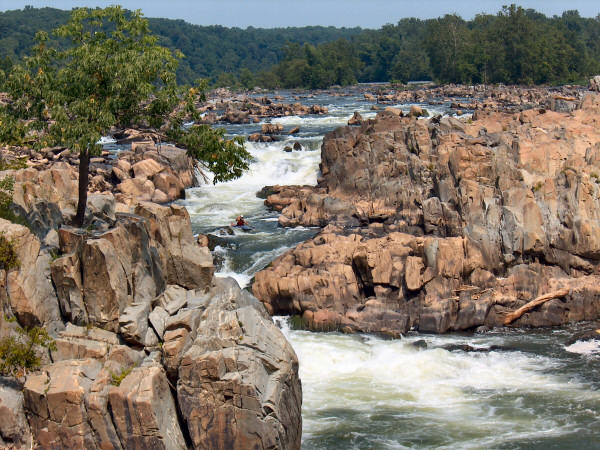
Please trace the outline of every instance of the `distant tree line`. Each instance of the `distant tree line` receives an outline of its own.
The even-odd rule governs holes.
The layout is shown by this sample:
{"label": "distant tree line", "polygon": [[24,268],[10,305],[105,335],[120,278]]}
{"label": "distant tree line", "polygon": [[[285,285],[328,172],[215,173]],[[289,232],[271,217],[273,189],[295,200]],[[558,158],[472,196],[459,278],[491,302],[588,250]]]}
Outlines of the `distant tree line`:
{"label": "distant tree line", "polygon": [[[412,18],[402,19],[396,25],[388,24],[377,30],[365,30],[358,28],[310,27],[262,29],[250,27],[246,29],[191,25],[181,20],[149,19],[151,31],[159,36],[161,45],[181,51],[185,56],[177,71],[179,83],[190,83],[199,78],[207,78],[213,86],[281,88],[319,88],[365,82],[432,80],[442,83],[486,83],[533,84],[576,82],[600,71],[600,15],[594,18],[582,18],[577,11],[566,11],[560,16],[548,17],[534,10],[511,5],[494,14],[480,14],[468,22],[457,15],[447,15],[437,19],[423,20]],[[51,8],[27,8],[23,10],[0,12],[0,70],[5,70],[27,53],[37,30],[49,30],[67,21],[69,12]]]}

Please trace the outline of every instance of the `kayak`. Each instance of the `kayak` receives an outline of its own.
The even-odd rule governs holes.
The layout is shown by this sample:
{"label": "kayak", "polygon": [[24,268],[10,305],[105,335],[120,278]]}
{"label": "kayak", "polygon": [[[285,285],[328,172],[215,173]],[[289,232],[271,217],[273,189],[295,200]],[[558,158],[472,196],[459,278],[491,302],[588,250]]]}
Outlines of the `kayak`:
{"label": "kayak", "polygon": [[250,231],[254,229],[254,228],[250,226],[245,224],[246,225],[241,225],[231,224],[232,227],[240,229],[243,231]]}

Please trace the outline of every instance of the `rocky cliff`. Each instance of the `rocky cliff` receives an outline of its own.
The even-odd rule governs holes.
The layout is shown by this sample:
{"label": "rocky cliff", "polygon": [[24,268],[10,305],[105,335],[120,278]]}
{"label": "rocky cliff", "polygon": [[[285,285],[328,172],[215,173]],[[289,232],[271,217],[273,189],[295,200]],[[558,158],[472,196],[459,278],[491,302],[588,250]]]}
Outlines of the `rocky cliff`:
{"label": "rocky cliff", "polygon": [[539,107],[515,113],[476,110],[472,116],[423,119],[403,116],[402,112],[389,107],[370,120],[353,117],[355,125],[340,128],[326,136],[322,148],[322,176],[317,187],[273,187],[266,202],[282,211],[281,226],[326,226],[318,236],[281,256],[269,268],[257,274],[253,291],[271,313],[299,315],[305,327],[315,330],[373,331],[398,335],[412,328],[422,331],[440,332],[503,325],[508,314],[543,294],[565,292],[522,315],[512,326],[547,326],[600,317],[600,295],[598,267],[600,256],[600,96],[590,93],[575,104],[573,111],[561,112]]}
{"label": "rocky cliff", "polygon": [[[44,367],[31,373],[21,372],[21,378],[0,377],[0,446],[52,448],[147,448],[284,449],[300,447],[302,398],[297,356],[260,302],[231,279],[214,278],[212,255],[193,241],[189,216],[185,208],[139,201],[131,213],[116,213],[114,198],[106,195],[94,214],[104,217],[99,228],[92,217],[88,230],[62,226],[42,243],[29,229],[0,219],[1,236],[14,242],[20,266],[0,273],[1,338],[13,335],[18,327],[43,326],[55,337],[56,348],[43,355]],[[46,194],[51,197],[54,190],[68,192],[73,181],[58,169],[44,176],[54,180],[46,185]],[[61,206],[46,199],[59,210],[69,204],[68,196],[61,197]],[[35,182],[26,193],[33,195]]]}

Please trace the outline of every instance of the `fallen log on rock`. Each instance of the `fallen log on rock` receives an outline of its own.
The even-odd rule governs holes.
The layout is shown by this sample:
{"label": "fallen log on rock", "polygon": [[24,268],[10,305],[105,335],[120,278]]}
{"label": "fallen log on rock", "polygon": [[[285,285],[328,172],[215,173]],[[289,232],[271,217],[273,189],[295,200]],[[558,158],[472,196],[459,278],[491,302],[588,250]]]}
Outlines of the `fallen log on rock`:
{"label": "fallen log on rock", "polygon": [[570,290],[569,288],[563,288],[563,289],[545,294],[535,299],[513,312],[507,314],[504,321],[504,325],[508,325],[520,317],[525,313],[542,304],[550,300],[563,297],[569,294]]}

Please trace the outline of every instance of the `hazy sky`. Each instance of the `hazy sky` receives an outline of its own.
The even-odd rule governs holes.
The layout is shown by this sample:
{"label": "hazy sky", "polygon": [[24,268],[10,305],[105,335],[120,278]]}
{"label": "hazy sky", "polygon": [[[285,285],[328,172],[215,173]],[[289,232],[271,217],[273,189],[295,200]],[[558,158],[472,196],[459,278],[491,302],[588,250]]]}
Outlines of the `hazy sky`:
{"label": "hazy sky", "polygon": [[0,0],[0,11],[22,9],[26,4],[38,7],[48,6],[68,10],[77,6],[102,7],[114,4],[120,4],[128,9],[141,9],[147,17],[164,17],[184,20],[191,23],[203,25],[219,25],[244,28],[251,26],[264,28],[315,25],[378,28],[387,23],[396,23],[403,17],[433,18],[449,13],[457,13],[467,20],[479,13],[497,13],[504,4],[515,3],[526,8],[532,8],[549,16],[559,15],[565,10],[577,9],[583,17],[596,17],[600,12],[600,2],[596,0],[534,0],[517,2],[513,0],[468,0],[464,1],[436,0],[186,0]]}

